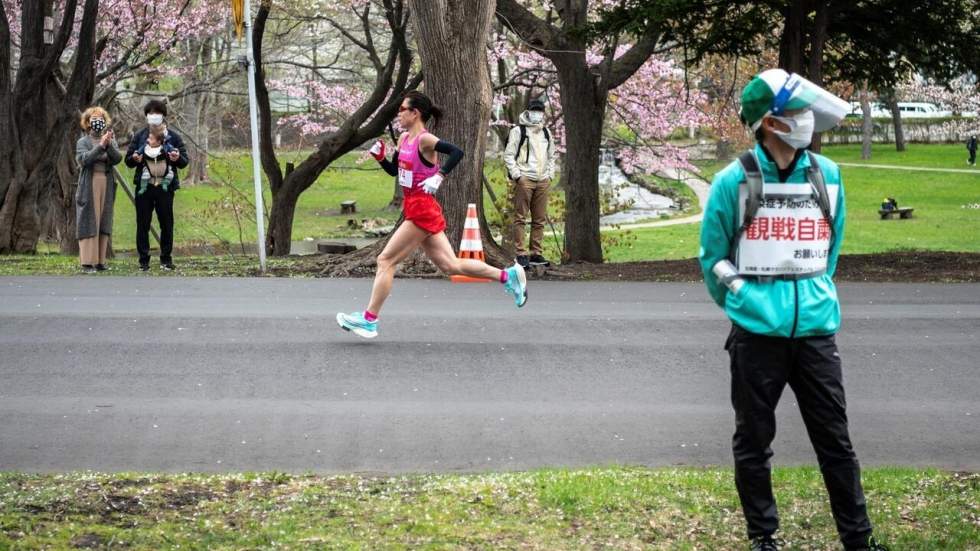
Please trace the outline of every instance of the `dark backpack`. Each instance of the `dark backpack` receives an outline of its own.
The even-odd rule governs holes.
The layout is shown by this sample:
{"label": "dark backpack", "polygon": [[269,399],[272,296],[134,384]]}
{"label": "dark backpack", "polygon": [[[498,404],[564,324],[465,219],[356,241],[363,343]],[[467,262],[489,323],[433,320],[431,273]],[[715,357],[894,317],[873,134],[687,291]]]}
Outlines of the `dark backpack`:
{"label": "dark backpack", "polygon": [[[731,243],[732,258],[734,259],[739,240],[752,223],[757,213],[763,198],[763,178],[755,156],[750,150],[740,156],[738,160],[742,167],[745,174],[744,184],[748,186],[745,212],[742,223],[738,229]],[[819,167],[816,156],[812,152],[807,151],[810,163],[807,173],[809,182],[813,185],[817,193],[817,199],[819,207],[830,228],[830,245],[832,246],[834,238],[834,228],[829,197],[822,171]]]}
{"label": "dark backpack", "polygon": [[[520,137],[517,149],[515,156],[519,155],[520,150],[523,146],[527,139],[527,130],[524,124],[519,125],[520,131]],[[550,147],[551,144],[551,139],[550,134],[547,128],[543,127],[542,129],[544,133],[547,142]],[[529,161],[530,147],[528,147],[525,160],[526,164]]]}

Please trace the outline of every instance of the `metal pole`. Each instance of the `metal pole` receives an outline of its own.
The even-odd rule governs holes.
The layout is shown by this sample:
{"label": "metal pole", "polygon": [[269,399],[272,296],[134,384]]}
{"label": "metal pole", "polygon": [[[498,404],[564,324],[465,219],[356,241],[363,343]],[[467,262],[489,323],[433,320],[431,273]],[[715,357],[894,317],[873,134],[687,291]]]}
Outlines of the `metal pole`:
{"label": "metal pole", "polygon": [[255,83],[256,74],[253,56],[252,24],[250,4],[252,0],[244,0],[244,27],[247,40],[248,84],[252,149],[253,176],[255,192],[256,220],[257,228],[257,243],[260,262],[260,272],[265,274],[266,264],[265,235],[263,197],[260,170],[260,161],[257,110],[256,88]]}

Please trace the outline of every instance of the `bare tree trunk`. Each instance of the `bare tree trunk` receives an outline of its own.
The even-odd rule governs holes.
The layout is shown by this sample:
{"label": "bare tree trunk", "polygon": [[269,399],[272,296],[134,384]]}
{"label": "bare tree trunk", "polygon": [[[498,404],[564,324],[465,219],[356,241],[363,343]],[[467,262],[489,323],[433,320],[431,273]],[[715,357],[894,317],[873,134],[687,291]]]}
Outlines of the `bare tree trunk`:
{"label": "bare tree trunk", "polygon": [[0,6],[0,104],[5,116],[0,116],[0,137],[5,142],[0,151],[0,176],[7,175],[0,187],[0,253],[34,252],[44,229],[43,223],[53,205],[56,211],[50,214],[57,223],[63,250],[69,232],[74,233],[64,214],[57,211],[72,208],[71,183],[63,184],[64,170],[59,170],[58,163],[70,152],[65,150],[69,141],[73,147],[80,107],[91,101],[94,90],[95,34],[99,0],[85,0],[72,74],[66,87],[62,90],[57,82],[59,61],[74,28],[76,0],[67,0],[61,24],[53,41],[49,45],[44,39],[43,22],[45,15],[52,13],[52,0],[25,2],[22,7],[22,27],[19,65],[15,83],[10,80],[11,52],[6,12]]}
{"label": "bare tree trunk", "polygon": [[580,59],[570,59],[558,64],[562,111],[567,135],[579,137],[574,140],[567,140],[567,149],[562,166],[561,181],[565,191],[566,209],[564,249],[569,259],[590,262],[602,262],[602,252],[600,236],[600,203],[598,181],[598,173],[602,128],[605,114],[607,93],[597,89],[593,75],[583,66],[585,62],[584,55],[569,54]]}
{"label": "bare tree trunk", "polygon": [[[460,242],[468,203],[477,204],[479,214],[483,219],[482,177],[491,105],[491,94],[484,36],[488,36],[495,5],[494,0],[409,0],[417,32],[417,40],[425,81],[425,91],[435,103],[444,109],[445,117],[430,128],[433,133],[465,150],[465,157],[450,175],[438,194],[447,222],[446,233],[455,249]],[[501,266],[509,260],[490,235],[483,234],[484,249],[488,259]]]}
{"label": "bare tree trunk", "polygon": [[804,52],[804,28],[807,18],[807,9],[805,0],[792,0],[789,6],[783,8],[785,24],[780,40],[779,59],[779,66],[788,72],[805,75]]}
{"label": "bare tree trunk", "polygon": [[902,124],[901,115],[901,111],[898,105],[897,98],[894,93],[890,93],[888,98],[887,103],[892,114],[892,120],[894,125],[896,150],[900,152],[906,150],[906,144]]}
{"label": "bare tree trunk", "polygon": [[863,119],[862,120],[862,148],[861,159],[866,160],[871,159],[872,155],[873,121],[872,116],[872,112],[867,84],[865,83],[860,90],[859,95]]}
{"label": "bare tree trunk", "polygon": [[183,112],[186,118],[186,132],[190,162],[190,169],[188,175],[188,184],[206,182],[208,178],[208,139],[210,128],[208,122],[208,115],[211,99],[211,92],[207,84],[211,80],[211,69],[213,37],[208,37],[191,43],[188,47],[188,56],[193,64],[197,66],[187,86],[197,91],[186,96],[183,107]]}
{"label": "bare tree trunk", "polygon": [[[824,48],[827,36],[830,12],[829,2],[816,2],[815,13],[810,39],[809,61],[807,78],[818,86],[823,86],[823,74]],[[821,133],[814,133],[810,148],[813,152],[821,152],[822,138]]]}

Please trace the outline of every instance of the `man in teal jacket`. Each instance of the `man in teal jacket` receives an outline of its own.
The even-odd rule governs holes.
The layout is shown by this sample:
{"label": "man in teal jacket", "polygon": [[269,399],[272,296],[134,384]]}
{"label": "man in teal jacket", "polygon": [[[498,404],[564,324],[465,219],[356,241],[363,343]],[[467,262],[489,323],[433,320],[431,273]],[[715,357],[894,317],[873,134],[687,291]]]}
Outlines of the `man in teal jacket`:
{"label": "man in teal jacket", "polygon": [[827,158],[806,151],[814,132],[832,129],[850,109],[848,104],[800,77],[775,68],[756,75],[742,92],[741,118],[755,133],[758,144],[716,175],[702,221],[700,262],[709,293],[734,324],[725,346],[731,358],[732,400],[737,419],[733,440],[735,479],[753,550],[776,551],[778,518],[771,480],[771,443],[775,435],[775,408],[787,383],[794,391],[824,478],[841,541],[847,550],[885,550],[873,537],[860,478],[860,468],[849,438],[840,360],[834,337],[840,325],[840,308],[833,278],[844,233],[845,202],[843,184],[838,166]]}

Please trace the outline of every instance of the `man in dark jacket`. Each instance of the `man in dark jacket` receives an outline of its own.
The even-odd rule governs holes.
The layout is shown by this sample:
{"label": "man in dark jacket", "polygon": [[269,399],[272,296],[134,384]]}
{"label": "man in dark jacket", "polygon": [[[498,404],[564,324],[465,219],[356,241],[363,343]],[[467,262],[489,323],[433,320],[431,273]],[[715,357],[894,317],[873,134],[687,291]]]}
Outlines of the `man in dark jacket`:
{"label": "man in dark jacket", "polygon": [[[175,267],[172,261],[173,233],[174,222],[173,211],[174,192],[180,187],[178,174],[175,169],[171,184],[165,187],[153,186],[136,197],[137,225],[136,243],[139,256],[140,270],[145,271],[149,270],[149,234],[153,212],[156,212],[160,230],[160,256],[161,268],[172,271]],[[182,138],[174,131],[163,126],[167,113],[167,106],[162,101],[153,99],[143,107],[147,120],[147,127],[136,133],[130,142],[125,159],[126,165],[134,169],[141,165],[145,146],[151,128],[163,128],[165,137],[164,146],[169,152],[168,157],[176,168],[180,169],[188,167],[188,155]],[[134,170],[134,189],[139,189],[140,184],[141,170]]]}
{"label": "man in dark jacket", "polygon": [[968,164],[975,167],[976,161],[976,155],[978,143],[976,135],[972,135],[966,144],[969,154]]}

